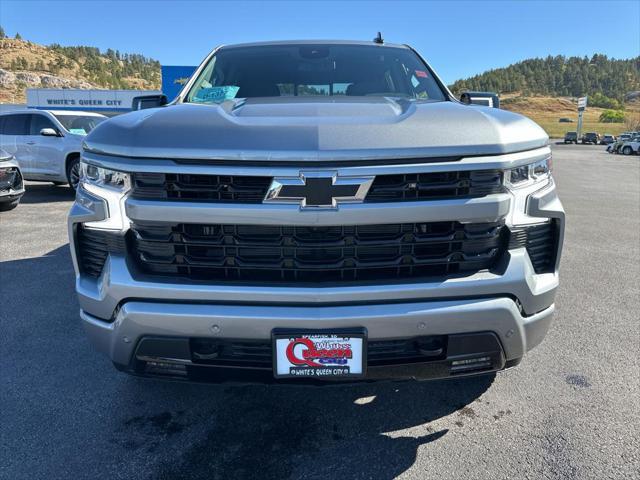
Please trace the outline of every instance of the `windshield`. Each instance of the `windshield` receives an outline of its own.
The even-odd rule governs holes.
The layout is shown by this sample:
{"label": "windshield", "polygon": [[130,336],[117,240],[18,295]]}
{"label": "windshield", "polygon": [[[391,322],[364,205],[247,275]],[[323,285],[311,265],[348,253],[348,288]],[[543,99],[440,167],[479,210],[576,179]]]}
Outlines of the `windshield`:
{"label": "windshield", "polygon": [[407,48],[361,45],[300,44],[296,45],[264,45],[221,49],[209,61],[196,80],[186,97],[185,102],[202,103],[214,103],[235,98],[297,96],[389,96],[444,101],[445,96],[429,69],[414,52]]}
{"label": "windshield", "polygon": [[56,119],[61,123],[66,130],[73,134],[86,135],[100,123],[106,119],[106,117],[96,116],[65,115],[64,115],[55,114]]}

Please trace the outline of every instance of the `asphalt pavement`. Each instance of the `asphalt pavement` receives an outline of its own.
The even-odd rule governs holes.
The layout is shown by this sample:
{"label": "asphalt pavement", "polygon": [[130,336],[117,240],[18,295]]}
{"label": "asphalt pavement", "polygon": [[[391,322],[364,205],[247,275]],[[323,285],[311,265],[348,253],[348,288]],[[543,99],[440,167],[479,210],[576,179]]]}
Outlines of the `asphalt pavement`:
{"label": "asphalt pavement", "polygon": [[606,155],[604,147],[553,145],[555,175],[568,217],[556,317],[546,340],[516,368],[493,376],[430,382],[403,382],[322,387],[205,385],[134,378],[116,371],[108,360],[90,348],[79,322],[65,220],[73,198],[68,188],[32,182],[18,209],[0,215],[0,479],[327,479],[376,479],[637,478],[640,470],[640,157]]}

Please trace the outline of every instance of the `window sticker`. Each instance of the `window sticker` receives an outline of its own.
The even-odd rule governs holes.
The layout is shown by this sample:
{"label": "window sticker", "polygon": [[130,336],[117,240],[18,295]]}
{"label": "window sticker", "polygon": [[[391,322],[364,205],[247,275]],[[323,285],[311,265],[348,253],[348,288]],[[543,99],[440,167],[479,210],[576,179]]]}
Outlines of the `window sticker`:
{"label": "window sticker", "polygon": [[218,103],[235,98],[235,97],[241,87],[236,86],[212,86],[214,87],[201,88],[196,94],[192,100],[196,102],[209,103]]}
{"label": "window sticker", "polygon": [[80,135],[87,135],[85,129],[81,128],[73,128],[69,129],[69,131],[70,133]]}
{"label": "window sticker", "polygon": [[427,78],[428,76],[427,72],[422,70],[415,70],[415,73],[416,77],[421,78]]}

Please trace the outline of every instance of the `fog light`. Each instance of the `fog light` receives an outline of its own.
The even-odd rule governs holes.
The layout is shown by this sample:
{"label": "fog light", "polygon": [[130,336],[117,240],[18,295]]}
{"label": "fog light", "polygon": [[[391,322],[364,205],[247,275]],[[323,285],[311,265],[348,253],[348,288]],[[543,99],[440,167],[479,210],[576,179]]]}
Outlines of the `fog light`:
{"label": "fog light", "polygon": [[145,373],[155,375],[178,376],[187,377],[187,372],[186,365],[177,364],[173,363],[158,361],[147,361],[145,367]]}
{"label": "fog light", "polygon": [[452,366],[463,365],[474,364],[474,363],[490,361],[490,357],[478,357],[480,358],[476,358],[461,360],[456,360],[451,362]]}
{"label": "fog light", "polygon": [[491,357],[487,356],[480,357],[475,357],[458,360],[451,361],[451,368],[450,370],[452,375],[458,373],[463,373],[480,370],[490,369],[492,366]]}

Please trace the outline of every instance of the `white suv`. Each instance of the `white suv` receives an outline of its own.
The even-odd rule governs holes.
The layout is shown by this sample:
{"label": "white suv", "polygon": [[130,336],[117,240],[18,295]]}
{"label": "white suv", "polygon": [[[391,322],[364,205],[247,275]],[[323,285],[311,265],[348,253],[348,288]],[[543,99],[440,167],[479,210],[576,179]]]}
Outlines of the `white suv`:
{"label": "white suv", "polygon": [[56,184],[68,183],[75,190],[79,179],[79,157],[83,138],[97,125],[108,117],[99,114],[79,111],[20,110],[0,114],[0,147],[15,156],[22,170],[25,180],[50,181]]}
{"label": "white suv", "polygon": [[620,148],[620,153],[621,151],[624,155],[639,154],[640,152],[640,135],[628,139],[624,142]]}

